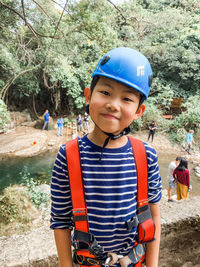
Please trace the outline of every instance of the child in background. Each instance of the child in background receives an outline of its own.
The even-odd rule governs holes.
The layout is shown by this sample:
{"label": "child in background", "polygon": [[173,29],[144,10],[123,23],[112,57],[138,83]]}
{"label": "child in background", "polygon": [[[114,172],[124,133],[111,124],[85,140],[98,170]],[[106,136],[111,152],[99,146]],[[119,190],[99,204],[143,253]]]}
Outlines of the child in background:
{"label": "child in background", "polygon": [[[136,216],[137,204],[137,172],[133,153],[130,141],[126,135],[130,130],[129,125],[142,116],[145,110],[145,106],[143,102],[148,96],[152,80],[152,72],[150,64],[146,57],[139,52],[129,48],[121,47],[112,50],[102,57],[92,75],[91,87],[85,89],[85,96],[86,102],[89,106],[89,114],[94,123],[94,128],[92,132],[78,139],[83,181],[90,233],[106,253],[112,253],[121,255],[120,259],[111,262],[110,266],[133,266],[132,261],[128,255],[135,245],[138,230],[135,226],[131,231],[127,230],[126,222]],[[57,156],[52,174],[51,191],[52,204],[51,211],[51,227],[54,231],[59,260],[61,267],[72,267],[71,232],[74,226],[72,219],[72,204],[66,157],[65,145],[62,145]],[[156,151],[145,142],[148,170],[148,197],[152,217],[156,227],[155,240],[146,245],[146,267],[158,267],[158,261],[160,238],[160,211],[159,202],[161,198],[161,178],[159,174],[158,160]]]}
{"label": "child in background", "polygon": [[177,168],[175,169],[173,173],[173,177],[175,178],[175,181],[177,185],[177,200],[185,199],[189,198],[190,184],[190,177],[188,168],[188,164],[187,160],[182,158]]}
{"label": "child in background", "polygon": [[58,118],[57,123],[58,127],[58,131],[57,136],[62,136],[62,133],[64,125],[64,121],[62,117],[60,118]]}
{"label": "child in background", "polygon": [[77,121],[77,132],[79,132],[83,131],[82,119],[80,114],[79,114],[76,119]]}
{"label": "child in background", "polygon": [[176,160],[175,161],[171,161],[168,167],[168,174],[167,178],[168,182],[168,202],[172,202],[175,201],[171,198],[172,196],[172,189],[175,188],[173,173],[175,169],[178,165],[180,163],[181,157],[176,157]]}
{"label": "child in background", "polygon": [[89,114],[88,116],[87,112],[84,113],[84,118],[83,123],[84,129],[87,133],[89,129],[89,124],[88,126],[89,120]]}
{"label": "child in background", "polygon": [[190,151],[192,147],[192,145],[194,142],[193,137],[194,131],[193,130],[189,130],[189,131],[186,136],[186,152],[187,150],[188,154],[191,154]]}

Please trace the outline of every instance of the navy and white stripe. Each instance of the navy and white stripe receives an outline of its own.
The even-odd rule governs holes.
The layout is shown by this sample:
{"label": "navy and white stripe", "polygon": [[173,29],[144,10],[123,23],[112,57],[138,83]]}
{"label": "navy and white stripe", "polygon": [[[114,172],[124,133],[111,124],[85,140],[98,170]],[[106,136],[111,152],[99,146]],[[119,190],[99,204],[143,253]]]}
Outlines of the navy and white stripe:
{"label": "navy and white stripe", "polygon": [[[99,244],[103,246],[106,252],[111,251],[123,254],[127,254],[130,249],[133,245],[135,241],[136,229],[132,229],[131,233],[126,230],[125,222],[131,218],[136,214],[137,181],[135,163],[130,142],[128,141],[126,145],[120,148],[105,148],[100,162],[99,160],[102,148],[94,144],[85,136],[79,139],[79,144],[83,177],[84,183],[86,202],[88,212],[90,232],[95,236]],[[52,203],[51,212],[51,229],[60,228],[73,228],[73,224],[71,220],[72,212],[72,206],[66,159],[65,145],[62,145],[58,153],[53,170],[51,188]],[[156,203],[160,201],[161,197],[161,181],[157,159],[157,155],[154,149],[145,144],[148,166],[148,184],[149,190],[148,194],[150,203]]]}

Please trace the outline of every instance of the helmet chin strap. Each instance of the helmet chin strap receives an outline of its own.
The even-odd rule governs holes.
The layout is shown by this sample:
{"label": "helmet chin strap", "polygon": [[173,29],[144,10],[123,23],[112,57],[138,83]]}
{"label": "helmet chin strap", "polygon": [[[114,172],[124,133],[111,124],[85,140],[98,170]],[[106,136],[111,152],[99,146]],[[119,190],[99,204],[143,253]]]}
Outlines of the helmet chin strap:
{"label": "helmet chin strap", "polygon": [[111,140],[115,140],[123,136],[123,135],[127,135],[130,131],[130,127],[129,126],[127,127],[117,135],[115,135],[111,133],[104,132],[102,132],[108,136],[105,140],[102,148],[101,154],[99,160],[101,161],[104,149],[107,145],[110,139]]}

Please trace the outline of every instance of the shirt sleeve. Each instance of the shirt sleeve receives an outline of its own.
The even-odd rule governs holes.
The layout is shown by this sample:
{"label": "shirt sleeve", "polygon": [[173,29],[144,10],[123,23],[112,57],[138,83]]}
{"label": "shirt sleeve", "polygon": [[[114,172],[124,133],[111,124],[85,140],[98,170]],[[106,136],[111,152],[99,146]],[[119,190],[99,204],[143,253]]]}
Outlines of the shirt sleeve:
{"label": "shirt sleeve", "polygon": [[173,172],[173,177],[176,178],[176,167],[175,170]]}
{"label": "shirt sleeve", "polygon": [[156,151],[154,149],[147,145],[145,145],[147,157],[148,171],[148,195],[149,203],[157,203],[161,200],[162,194],[162,185],[161,178],[159,172],[158,158],[157,155]]}
{"label": "shirt sleeve", "polygon": [[66,156],[65,145],[62,145],[60,148],[55,161],[52,174],[51,185],[51,209],[50,228],[53,229],[59,228],[62,229],[70,229],[73,227],[73,223],[71,219],[72,217],[72,205],[71,198],[70,187],[67,168]]}
{"label": "shirt sleeve", "polygon": [[188,168],[186,171],[187,185],[189,188],[190,186],[190,176]]}

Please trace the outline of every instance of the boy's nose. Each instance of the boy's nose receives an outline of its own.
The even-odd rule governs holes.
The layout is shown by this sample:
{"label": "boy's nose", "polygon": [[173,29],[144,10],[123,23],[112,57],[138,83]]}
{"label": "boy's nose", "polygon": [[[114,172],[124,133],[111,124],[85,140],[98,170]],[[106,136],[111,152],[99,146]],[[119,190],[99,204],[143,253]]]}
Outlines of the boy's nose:
{"label": "boy's nose", "polygon": [[112,111],[119,110],[120,104],[118,99],[113,99],[111,100],[106,104],[106,108],[112,110]]}

